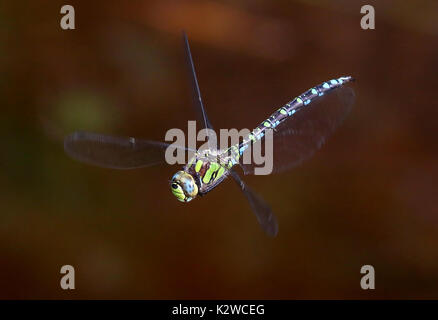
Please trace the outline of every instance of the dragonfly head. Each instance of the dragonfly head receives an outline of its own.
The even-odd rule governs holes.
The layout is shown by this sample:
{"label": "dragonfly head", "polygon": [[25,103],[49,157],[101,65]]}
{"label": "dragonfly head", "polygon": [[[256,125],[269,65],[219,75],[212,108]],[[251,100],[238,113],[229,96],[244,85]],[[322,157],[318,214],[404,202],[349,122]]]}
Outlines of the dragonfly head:
{"label": "dragonfly head", "polygon": [[184,202],[188,202],[197,196],[198,192],[198,187],[192,175],[191,175],[184,171],[178,171],[171,179],[170,187],[172,192],[179,201]]}

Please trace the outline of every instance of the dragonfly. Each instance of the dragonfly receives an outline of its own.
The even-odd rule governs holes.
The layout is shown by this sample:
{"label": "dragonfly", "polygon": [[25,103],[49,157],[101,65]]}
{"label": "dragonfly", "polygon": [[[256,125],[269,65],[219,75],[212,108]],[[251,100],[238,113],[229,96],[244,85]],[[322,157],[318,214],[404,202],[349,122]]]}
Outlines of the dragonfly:
{"label": "dragonfly", "polygon": [[[278,221],[269,204],[243,181],[236,169],[240,167],[245,175],[254,174],[256,165],[252,163],[246,164],[241,161],[250,144],[260,143],[265,139],[269,130],[273,130],[273,173],[279,173],[296,166],[312,156],[348,115],[354,103],[355,95],[351,83],[355,80],[350,76],[343,76],[322,83],[308,90],[281,106],[238,143],[226,149],[208,148],[201,150],[193,150],[180,146],[186,151],[191,151],[193,155],[184,167],[173,175],[170,181],[170,190],[177,200],[187,203],[199,196],[204,196],[228,178],[234,180],[246,198],[262,229],[270,236],[275,237],[278,232]],[[165,162],[165,151],[171,145],[165,142],[145,140],[131,137],[118,137],[89,132],[77,131],[64,138],[64,149],[66,154],[76,160],[89,164],[112,169],[132,169],[151,166]],[[183,32],[184,51],[188,66],[197,119],[203,129],[214,130],[210,122],[203,103],[187,35]]]}

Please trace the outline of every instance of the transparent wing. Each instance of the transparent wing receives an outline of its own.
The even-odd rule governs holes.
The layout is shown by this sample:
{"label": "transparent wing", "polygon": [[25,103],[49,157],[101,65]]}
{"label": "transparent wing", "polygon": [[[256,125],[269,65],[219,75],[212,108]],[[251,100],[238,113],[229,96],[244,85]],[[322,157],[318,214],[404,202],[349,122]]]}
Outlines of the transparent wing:
{"label": "transparent wing", "polygon": [[[352,108],[355,98],[353,88],[344,86],[327,93],[323,96],[315,98],[309,105],[301,107],[296,113],[288,118],[275,129],[273,136],[273,172],[276,173],[289,169],[299,164],[310,157],[323,145],[326,140],[342,122]],[[255,163],[249,164],[241,164],[245,174],[254,174]],[[264,151],[264,138],[256,143],[262,143],[261,147]]]}
{"label": "transparent wing", "polygon": [[[209,120],[203,104],[199,86],[195,69],[188,40],[187,35],[184,31],[183,36],[185,55],[186,60],[190,76],[190,80],[193,92],[193,97],[195,109],[198,119],[203,128],[214,130]],[[211,141],[210,138],[207,140]]]}
{"label": "transparent wing", "polygon": [[271,209],[267,203],[258,195],[253,191],[244,183],[240,177],[234,170],[230,170],[231,175],[236,182],[247,199],[250,205],[252,210],[255,214],[260,225],[265,232],[270,236],[275,237],[278,232],[278,225],[277,220]]}
{"label": "transparent wing", "polygon": [[115,137],[106,135],[86,132],[76,132],[67,136],[64,140],[64,151],[71,157],[82,162],[106,168],[121,169],[130,169],[149,166],[165,162],[165,154],[166,148],[170,146],[179,149],[187,150],[186,148],[155,141],[149,141],[132,138]]}

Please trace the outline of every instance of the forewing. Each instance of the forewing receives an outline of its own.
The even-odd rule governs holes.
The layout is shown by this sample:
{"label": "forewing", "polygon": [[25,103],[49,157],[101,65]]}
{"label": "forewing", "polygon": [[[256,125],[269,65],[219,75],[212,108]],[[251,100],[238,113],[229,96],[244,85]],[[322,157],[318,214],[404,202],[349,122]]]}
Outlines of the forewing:
{"label": "forewing", "polygon": [[[214,130],[208,118],[203,102],[199,86],[194,64],[192,57],[190,48],[187,36],[185,32],[183,32],[183,36],[185,55],[187,65],[190,78],[191,85],[193,92],[193,99],[195,110],[199,123],[202,128]],[[211,141],[210,138],[207,140]]]}
{"label": "forewing", "polygon": [[[64,151],[71,157],[82,162],[106,168],[121,169],[129,169],[145,167],[165,162],[165,152],[169,144],[153,141],[142,140],[134,138],[129,138],[117,137],[87,132],[76,132],[67,136],[64,140]],[[183,147],[177,147],[184,149]]]}

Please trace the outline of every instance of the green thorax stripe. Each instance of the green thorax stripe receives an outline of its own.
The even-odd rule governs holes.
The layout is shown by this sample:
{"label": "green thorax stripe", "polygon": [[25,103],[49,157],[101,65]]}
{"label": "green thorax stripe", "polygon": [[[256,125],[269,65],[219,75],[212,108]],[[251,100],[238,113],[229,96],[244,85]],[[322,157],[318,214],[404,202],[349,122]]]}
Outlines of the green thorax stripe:
{"label": "green thorax stripe", "polygon": [[224,166],[217,162],[204,161],[200,159],[198,159],[195,163],[193,160],[191,168],[198,174],[200,179],[203,184],[207,184],[212,183],[216,180],[218,179],[225,173],[226,169]]}

